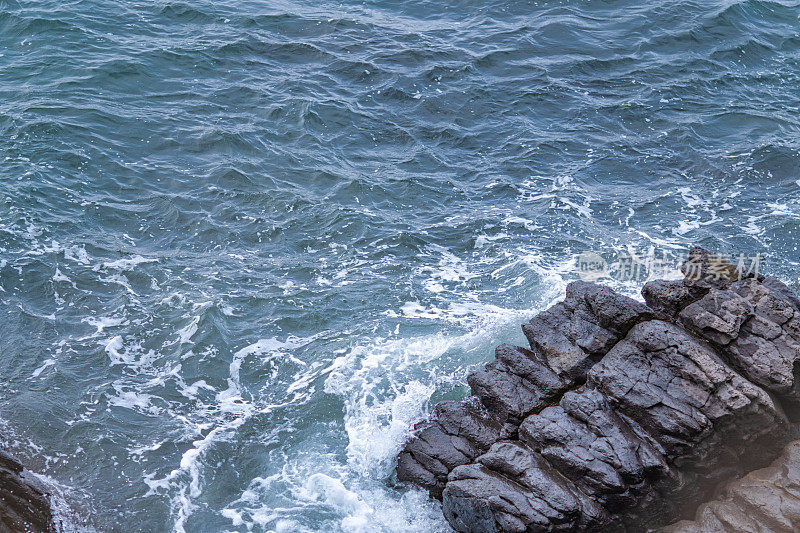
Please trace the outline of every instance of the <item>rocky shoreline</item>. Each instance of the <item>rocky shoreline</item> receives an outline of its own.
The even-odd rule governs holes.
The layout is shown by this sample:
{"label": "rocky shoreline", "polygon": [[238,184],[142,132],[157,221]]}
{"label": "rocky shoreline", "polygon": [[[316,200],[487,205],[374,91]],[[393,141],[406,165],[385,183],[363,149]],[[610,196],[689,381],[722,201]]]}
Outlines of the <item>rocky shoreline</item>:
{"label": "rocky shoreline", "polygon": [[[696,247],[683,267],[684,280],[648,282],[642,291],[646,305],[618,294],[606,286],[583,282],[570,283],[564,300],[536,316],[522,327],[531,347],[499,346],[494,360],[467,377],[473,396],[464,401],[438,403],[429,419],[419,424],[398,458],[397,479],[424,487],[441,501],[446,520],[459,532],[641,531],[658,528],[695,515],[699,503],[713,499],[718,486],[775,460],[793,437],[800,410],[798,371],[800,356],[800,300],[781,281],[756,274],[745,275],[720,257]],[[780,514],[792,526],[788,529],[752,529],[756,531],[792,531],[800,528],[800,505]],[[698,510],[700,524],[720,508],[731,509],[729,499]],[[743,531],[738,529],[694,529],[684,524],[674,531]],[[724,494],[740,494],[738,488]]]}

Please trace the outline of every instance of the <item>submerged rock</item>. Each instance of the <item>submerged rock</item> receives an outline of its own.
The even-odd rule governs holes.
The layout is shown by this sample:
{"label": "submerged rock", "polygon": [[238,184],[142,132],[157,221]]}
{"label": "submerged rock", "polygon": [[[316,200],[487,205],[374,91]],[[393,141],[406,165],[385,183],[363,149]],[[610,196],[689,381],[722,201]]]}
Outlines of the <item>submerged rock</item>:
{"label": "submerged rock", "polygon": [[734,266],[702,249],[693,249],[683,268],[684,280],[649,282],[642,290],[647,306],[594,283],[570,283],[565,300],[544,311],[522,327],[531,349],[503,345],[497,349],[495,360],[467,377],[474,396],[466,401],[438,404],[431,419],[420,424],[398,458],[398,479],[422,485],[443,502],[443,511],[449,523],[460,532],[607,531],[658,527],[690,515],[718,483],[769,463],[790,438],[790,423],[785,412],[800,412],[796,369],[800,351],[800,300],[783,284],[772,278],[742,276]]}

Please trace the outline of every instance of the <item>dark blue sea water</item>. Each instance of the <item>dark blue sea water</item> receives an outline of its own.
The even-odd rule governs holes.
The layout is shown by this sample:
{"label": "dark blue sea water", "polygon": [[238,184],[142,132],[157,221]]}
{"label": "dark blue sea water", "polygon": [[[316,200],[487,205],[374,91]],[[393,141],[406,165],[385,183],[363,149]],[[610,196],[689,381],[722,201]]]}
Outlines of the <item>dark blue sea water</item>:
{"label": "dark blue sea water", "polygon": [[[553,301],[576,275],[574,256],[589,249],[608,256],[630,251],[681,254],[694,242],[729,254],[764,254],[763,268],[795,285],[800,275],[800,4],[796,1],[405,1],[0,1],[0,414],[6,446],[60,487],[63,518],[73,530],[90,514],[89,526],[105,532],[325,531],[416,532],[448,531],[436,503],[393,480],[394,455],[433,401],[467,395],[463,377],[472,365],[491,359],[494,344],[522,341],[519,324]],[[632,295],[642,280],[604,280]]]}

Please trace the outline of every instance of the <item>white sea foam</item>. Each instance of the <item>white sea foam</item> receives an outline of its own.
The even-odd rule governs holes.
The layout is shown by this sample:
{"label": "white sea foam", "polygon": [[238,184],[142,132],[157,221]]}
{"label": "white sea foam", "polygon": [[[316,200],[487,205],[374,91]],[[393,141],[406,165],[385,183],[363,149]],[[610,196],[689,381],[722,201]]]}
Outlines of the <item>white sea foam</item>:
{"label": "white sea foam", "polygon": [[501,224],[505,227],[516,224],[524,226],[527,231],[533,231],[539,227],[536,223],[528,219],[523,218],[518,216],[507,216],[502,220]]}
{"label": "white sea foam", "polygon": [[508,238],[508,235],[505,233],[500,233],[492,236],[480,235],[476,238],[474,246],[476,248],[482,248],[486,246],[493,241],[502,240],[500,239]]}
{"label": "white sea foam", "polygon": [[108,400],[109,405],[113,406],[122,407],[134,411],[153,416],[157,416],[162,410],[151,404],[154,396],[134,389],[127,389],[118,383],[114,383],[113,387],[115,391],[115,395],[109,395]]}
{"label": "white sea foam", "polygon": [[[435,266],[417,272],[420,278],[432,279],[454,293],[440,304],[410,300],[384,316],[399,321],[387,336],[356,341],[325,368],[308,368],[298,374],[287,392],[310,389],[312,380],[325,375],[324,391],[335,396],[344,404],[344,428],[347,436],[346,463],[335,454],[295,454],[284,458],[283,467],[278,474],[254,479],[248,488],[222,512],[237,527],[273,531],[304,531],[303,526],[292,517],[310,512],[309,507],[332,518],[317,527],[327,531],[403,533],[428,533],[449,531],[438,504],[421,491],[413,489],[396,490],[386,484],[394,469],[396,455],[409,436],[414,423],[426,415],[435,392],[463,384],[464,375],[469,366],[489,359],[499,334],[518,330],[518,324],[563,295],[565,281],[574,267],[568,262],[549,265],[535,252],[510,257],[511,264],[495,267],[496,276],[502,276],[512,267],[516,273],[528,269],[528,276],[536,276],[547,289],[529,309],[510,309],[481,303],[469,287],[460,284],[474,276],[466,264],[455,258],[440,254]],[[234,358],[282,352],[286,343],[273,339],[263,339],[238,350]],[[410,337],[400,337],[402,323],[434,320],[438,326],[438,332]],[[288,490],[291,494],[284,507],[275,504],[275,498]]]}
{"label": "white sea foam", "polygon": [[131,286],[128,280],[124,275],[118,274],[113,274],[107,277],[99,278],[99,281],[106,283],[111,283],[119,285],[126,289],[129,294],[136,296],[135,292]]}
{"label": "white sea foam", "polygon": [[[300,532],[309,531],[291,516],[310,512],[327,517],[323,523],[317,524],[313,531],[324,531],[354,533],[442,533],[450,530],[444,520],[438,503],[429,499],[427,495],[415,490],[402,493],[388,490],[382,482],[355,476],[329,455],[316,456],[313,462],[286,456],[284,466],[277,474],[253,479],[248,488],[222,511],[223,516],[231,520],[233,526],[275,532]],[[281,492],[291,499],[287,506],[276,506],[265,503]]]}
{"label": "white sea foam", "polygon": [[[274,358],[283,357],[301,367],[307,365],[289,352],[313,341],[315,337],[302,338],[291,336],[284,341],[273,338],[261,339],[238,350],[231,357],[226,389],[217,392],[214,398],[214,409],[203,406],[202,411],[217,413],[212,416],[201,416],[202,423],[183,418],[189,431],[197,435],[188,449],[184,451],[178,465],[162,478],[150,473],[144,479],[150,494],[161,493],[171,494],[171,504],[175,522],[173,528],[176,533],[186,533],[187,522],[197,508],[195,501],[203,492],[203,471],[205,467],[204,458],[208,451],[218,442],[233,438],[240,427],[256,414],[267,414],[276,409],[297,400],[297,394],[304,388],[303,379],[309,380],[309,376],[296,378],[292,391],[296,395],[283,404],[261,405],[244,390],[241,383],[241,369],[247,358],[258,358],[254,363],[260,365]],[[200,391],[215,391],[203,379],[188,386],[176,375],[183,394],[188,398],[196,398]],[[122,348],[119,340],[113,339],[111,349],[120,354]],[[227,511],[225,516],[236,518],[232,511]]]}
{"label": "white sea foam", "polygon": [[700,223],[696,221],[679,221],[678,226],[674,231],[680,235],[684,235],[690,231],[700,228]]}
{"label": "white sea foam", "polygon": [[87,323],[92,326],[97,328],[96,335],[102,335],[106,328],[112,328],[124,325],[128,325],[130,323],[127,319],[120,317],[89,317],[82,319],[82,322]]}
{"label": "white sea foam", "polygon": [[53,357],[43,362],[43,364],[39,367],[33,371],[32,376],[33,378],[39,377],[40,374],[46,369],[50,366],[55,365],[56,361]]}
{"label": "white sea foam", "polygon": [[315,473],[310,476],[304,487],[306,499],[323,500],[327,505],[335,508],[346,515],[341,522],[342,528],[348,531],[365,531],[370,524],[371,517],[374,513],[374,509],[368,505],[355,493],[347,489],[340,480],[321,473]]}
{"label": "white sea foam", "polygon": [[470,271],[464,261],[440,246],[428,246],[427,251],[433,256],[438,258],[438,264],[434,266],[432,265],[426,265],[421,267],[416,270],[415,274],[423,279],[423,286],[432,293],[439,293],[447,291],[452,291],[465,282],[477,276]]}
{"label": "white sea foam", "polygon": [[86,265],[90,264],[90,259],[88,254],[84,246],[70,246],[64,248],[64,255],[66,259],[73,261],[82,265]]}
{"label": "white sea foam", "polygon": [[134,255],[128,258],[124,258],[113,261],[104,262],[94,268],[95,271],[102,270],[130,271],[139,265],[149,263],[157,262],[158,260],[154,258],[146,258],[140,255]]}
{"label": "white sea foam", "polygon": [[772,202],[774,203],[767,203],[766,207],[772,211],[767,214],[774,216],[786,216],[797,217],[796,213],[790,208],[788,204],[784,203]]}
{"label": "white sea foam", "polygon": [[190,342],[193,336],[197,333],[201,316],[197,316],[193,317],[189,324],[182,328],[177,331],[178,338],[181,344],[186,344]]}
{"label": "white sea foam", "polygon": [[55,282],[65,282],[70,284],[73,288],[77,288],[75,283],[67,276],[57,267],[52,279]]}
{"label": "white sea foam", "polygon": [[566,206],[561,208],[565,209],[572,208],[581,216],[587,218],[592,218],[593,211],[590,206],[591,202],[591,198],[586,198],[583,204],[578,204],[569,199],[565,197],[559,197],[559,201]]}
{"label": "white sea foam", "polygon": [[688,207],[692,208],[706,204],[705,201],[700,199],[692,190],[690,187],[682,187],[677,190],[681,197]]}
{"label": "white sea foam", "polygon": [[[83,503],[89,497],[76,491],[72,488],[64,485],[51,477],[33,472],[26,473],[33,476],[50,489],[49,498],[57,533],[97,533],[96,529],[88,523],[88,519],[92,514],[89,509],[78,510],[72,506],[77,500]],[[92,504],[86,502],[87,507]]]}
{"label": "white sea foam", "polygon": [[[412,501],[423,509],[427,496],[414,490],[404,493],[400,500],[386,488],[379,491],[358,487],[371,481],[377,483],[391,475],[396,455],[410,434],[410,427],[428,411],[431,397],[438,388],[462,383],[464,372],[469,362],[489,359],[497,332],[509,330],[509,323],[519,323],[532,314],[532,309],[509,309],[465,301],[431,312],[416,303],[405,304],[402,309],[404,317],[425,318],[434,315],[445,324],[450,323],[468,327],[464,333],[437,333],[420,337],[378,339],[368,344],[357,345],[334,361],[329,377],[325,380],[325,391],[337,395],[345,404],[345,429],[348,436],[346,473],[353,480],[353,486],[326,481],[327,490],[337,489],[346,502],[335,505],[344,516],[340,525],[343,531],[367,531],[413,531],[421,524],[395,518],[396,524],[383,521],[379,512],[365,509],[377,509],[391,500],[394,516],[404,515],[403,507]],[[545,297],[548,305],[552,296],[563,291],[564,277],[547,269],[556,286]],[[433,531],[446,528],[438,509],[424,530]],[[458,352],[455,368],[444,356]],[[355,498],[366,506],[354,504]],[[539,261],[531,258],[532,265]]]}
{"label": "white sea foam", "polygon": [[642,230],[636,229],[636,233],[640,235],[652,243],[663,248],[675,250],[685,249],[685,245],[681,241],[677,239],[663,238],[654,237]]}
{"label": "white sea foam", "polygon": [[106,353],[108,354],[112,365],[119,364],[129,363],[131,360],[122,353],[124,345],[122,336],[119,335],[112,338],[106,343],[105,348]]}

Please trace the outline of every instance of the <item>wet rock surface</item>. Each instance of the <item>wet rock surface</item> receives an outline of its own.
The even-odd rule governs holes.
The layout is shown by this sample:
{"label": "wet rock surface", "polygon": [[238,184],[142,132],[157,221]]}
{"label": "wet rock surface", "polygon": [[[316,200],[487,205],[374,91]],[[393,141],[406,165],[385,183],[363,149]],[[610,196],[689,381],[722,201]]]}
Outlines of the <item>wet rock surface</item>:
{"label": "wet rock surface", "polygon": [[55,531],[48,490],[46,486],[24,469],[22,465],[6,452],[0,451],[0,532],[7,533],[49,533]]}
{"label": "wet rock surface", "polygon": [[430,420],[416,426],[416,437],[408,443],[398,458],[398,478],[402,481],[411,481],[429,490],[432,496],[440,498],[450,472],[458,466],[469,463],[490,448],[492,444],[509,435],[501,423],[479,402],[474,397],[461,402],[443,402],[437,405]]}
{"label": "wet rock surface", "polygon": [[647,306],[594,283],[571,282],[564,299],[522,326],[531,347],[499,346],[495,360],[467,377],[474,396],[464,401],[439,403],[430,419],[420,424],[398,458],[398,479],[420,485],[442,501],[446,520],[460,532],[608,531],[646,530],[692,516],[700,502],[710,500],[717,485],[773,461],[790,438],[792,423],[800,409],[796,363],[800,355],[800,302],[788,287],[776,279],[743,275],[731,264],[697,247],[683,266],[684,280],[648,282],[642,291]]}
{"label": "wet rock surface", "polygon": [[444,498],[449,503],[442,508],[448,521],[456,530],[481,532],[504,531],[524,531],[546,528],[553,531],[571,531],[596,528],[607,522],[609,518],[603,508],[567,481],[541,456],[518,442],[503,441],[497,443],[473,464],[459,466],[451,474],[445,490]]}

